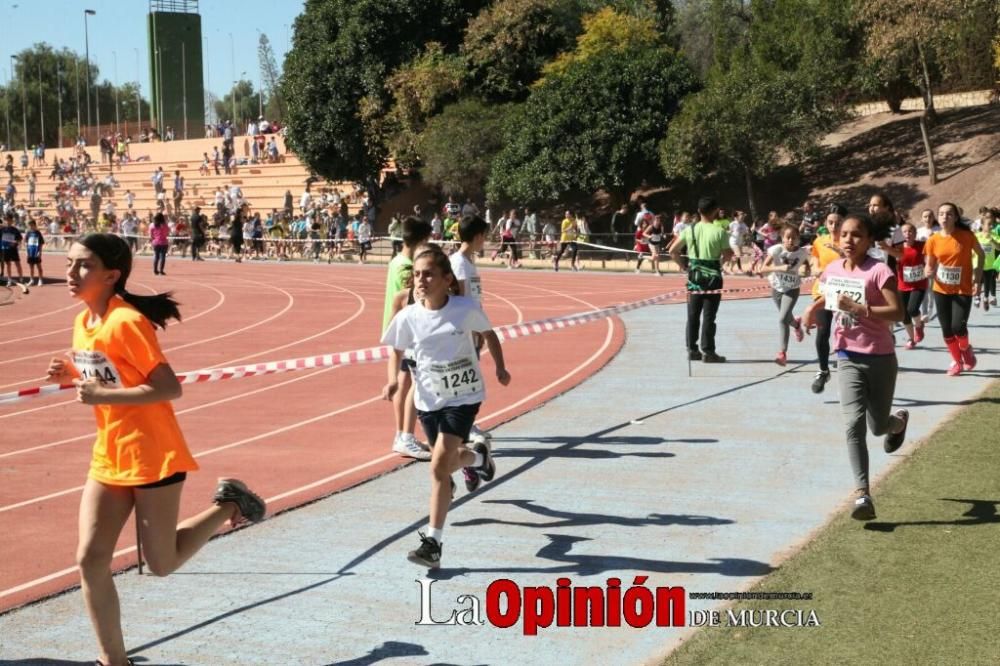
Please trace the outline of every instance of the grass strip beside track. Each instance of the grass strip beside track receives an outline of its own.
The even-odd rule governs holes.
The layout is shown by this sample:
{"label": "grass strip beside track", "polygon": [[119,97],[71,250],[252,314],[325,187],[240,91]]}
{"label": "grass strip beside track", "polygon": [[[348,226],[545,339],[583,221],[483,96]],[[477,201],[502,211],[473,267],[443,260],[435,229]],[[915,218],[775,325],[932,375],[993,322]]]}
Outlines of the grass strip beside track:
{"label": "grass strip beside track", "polygon": [[[865,525],[851,519],[846,510],[837,515],[811,542],[753,588],[752,592],[812,592],[812,601],[738,601],[731,607],[735,613],[744,609],[788,609],[815,610],[822,627],[727,627],[726,611],[721,612],[721,626],[704,628],[666,658],[662,666],[721,664],[1000,664],[1000,449],[997,434],[1000,417],[1000,382],[996,382],[937,430],[904,463],[896,467],[872,491],[879,519]],[[844,450],[844,477],[849,481],[850,468]],[[869,438],[869,448],[881,446],[881,438]],[[795,502],[795,497],[773,497],[774,502]]]}

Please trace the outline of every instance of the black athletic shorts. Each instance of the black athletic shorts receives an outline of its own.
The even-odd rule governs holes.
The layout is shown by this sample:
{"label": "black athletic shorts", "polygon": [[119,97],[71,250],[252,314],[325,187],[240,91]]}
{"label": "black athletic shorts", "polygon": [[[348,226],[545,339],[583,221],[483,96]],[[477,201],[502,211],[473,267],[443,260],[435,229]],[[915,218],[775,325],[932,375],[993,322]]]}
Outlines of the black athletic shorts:
{"label": "black athletic shorts", "polygon": [[135,488],[146,489],[150,489],[164,487],[185,481],[187,474],[186,472],[179,472],[155,482],[138,486]]}
{"label": "black athletic shorts", "polygon": [[418,415],[429,445],[433,447],[437,440],[439,433],[445,433],[459,437],[463,443],[467,441],[472,427],[480,407],[480,403],[466,405],[454,406],[447,406],[439,410],[428,412],[418,410]]}
{"label": "black athletic shorts", "polygon": [[0,250],[0,260],[7,262],[20,263],[20,259],[19,252],[16,248],[12,249],[6,249]]}

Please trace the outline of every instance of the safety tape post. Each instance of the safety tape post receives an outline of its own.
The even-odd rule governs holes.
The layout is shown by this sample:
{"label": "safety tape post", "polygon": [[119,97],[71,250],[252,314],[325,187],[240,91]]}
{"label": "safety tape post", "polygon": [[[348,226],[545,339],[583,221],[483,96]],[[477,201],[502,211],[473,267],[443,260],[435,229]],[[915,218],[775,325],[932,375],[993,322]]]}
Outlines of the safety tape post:
{"label": "safety tape post", "polygon": [[[180,384],[205,383],[263,375],[276,374],[309,369],[320,369],[365,364],[390,359],[391,347],[383,346],[285,360],[226,367],[201,369],[176,374]],[[554,331],[605,319],[615,315],[653,305],[687,294],[711,294],[744,293],[770,289],[770,284],[755,287],[701,291],[676,290],[642,300],[576,313],[497,327],[493,329],[501,342]],[[50,395],[75,388],[74,384],[46,385],[0,394],[0,405],[7,405],[38,397]]]}

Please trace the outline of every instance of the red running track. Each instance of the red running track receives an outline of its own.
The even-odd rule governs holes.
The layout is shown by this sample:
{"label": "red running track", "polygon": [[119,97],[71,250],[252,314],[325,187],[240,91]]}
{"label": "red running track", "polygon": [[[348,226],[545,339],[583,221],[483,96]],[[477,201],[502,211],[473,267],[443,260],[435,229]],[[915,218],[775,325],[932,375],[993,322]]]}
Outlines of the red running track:
{"label": "red running track", "polygon": [[[391,407],[378,398],[386,371],[381,363],[187,386],[175,406],[183,431],[202,469],[188,478],[182,500],[181,517],[192,515],[205,507],[218,476],[235,476],[246,480],[268,501],[270,513],[297,506],[412,462],[391,453]],[[376,346],[383,310],[385,267],[372,266],[192,262],[171,258],[166,277],[151,276],[149,260],[140,259],[129,285],[133,291],[174,290],[186,320],[160,333],[161,344],[176,371],[275,360]],[[0,408],[0,599],[0,612],[78,584],[74,561],[77,507],[88,464],[94,429],[92,413],[68,392]],[[506,389],[495,382],[487,359],[488,395],[478,422],[489,428],[536,407],[593,374],[614,356],[624,341],[624,329],[617,317],[582,326],[506,343],[503,349],[514,381]],[[484,270],[484,305],[494,326],[565,314],[661,294],[681,287],[681,278],[589,273],[554,273]],[[69,348],[73,316],[81,309],[61,285],[48,285],[0,309],[0,393],[40,384],[49,358]],[[116,569],[135,564],[134,525],[124,529],[115,561]],[[47,263],[50,273],[63,262],[54,254]],[[736,280],[726,286],[761,285],[759,281]]]}

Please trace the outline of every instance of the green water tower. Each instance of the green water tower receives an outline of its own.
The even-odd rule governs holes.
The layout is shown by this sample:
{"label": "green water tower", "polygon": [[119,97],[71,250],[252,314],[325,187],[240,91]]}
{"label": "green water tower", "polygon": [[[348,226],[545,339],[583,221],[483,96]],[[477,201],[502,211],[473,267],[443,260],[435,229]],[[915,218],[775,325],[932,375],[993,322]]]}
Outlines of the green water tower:
{"label": "green water tower", "polygon": [[148,36],[153,124],[163,137],[168,127],[172,129],[176,139],[203,137],[205,124],[201,18],[198,12],[198,0],[149,0]]}

